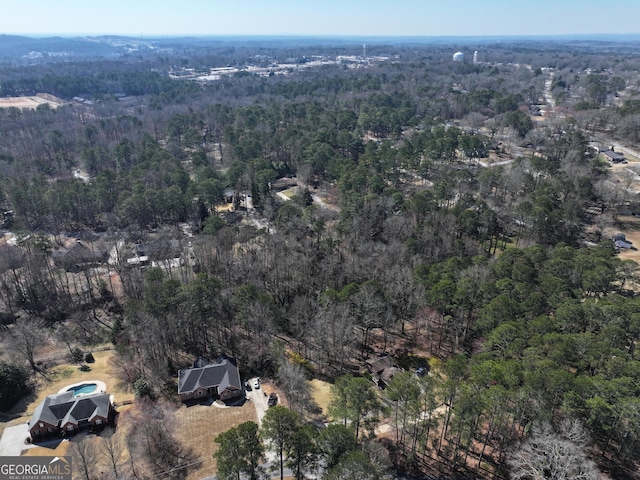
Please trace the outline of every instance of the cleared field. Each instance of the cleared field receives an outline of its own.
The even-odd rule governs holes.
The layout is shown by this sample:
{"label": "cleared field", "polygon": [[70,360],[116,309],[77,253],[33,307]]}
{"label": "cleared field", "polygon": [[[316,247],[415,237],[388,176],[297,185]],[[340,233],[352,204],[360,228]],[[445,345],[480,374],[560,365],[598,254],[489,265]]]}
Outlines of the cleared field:
{"label": "cleared field", "polygon": [[[636,248],[640,248],[640,219],[635,217],[627,216],[619,216],[615,227],[605,230],[604,235],[605,238],[610,238],[615,233],[621,232],[625,234],[628,241],[630,241]],[[625,249],[621,249],[619,255],[620,258],[624,260],[632,260],[639,264],[640,264],[640,250]]]}
{"label": "cleared field", "polygon": [[62,105],[62,101],[51,96],[47,96],[47,98],[39,96],[26,96],[22,97],[8,97],[0,98],[0,108],[10,108],[10,107],[22,109],[36,109],[39,105],[48,104],[52,108],[56,108]]}
{"label": "cleared field", "polygon": [[278,197],[279,196],[284,199],[291,200],[295,194],[296,195],[298,192],[298,187],[296,186],[297,187],[292,187],[287,189],[280,192],[278,192]]}

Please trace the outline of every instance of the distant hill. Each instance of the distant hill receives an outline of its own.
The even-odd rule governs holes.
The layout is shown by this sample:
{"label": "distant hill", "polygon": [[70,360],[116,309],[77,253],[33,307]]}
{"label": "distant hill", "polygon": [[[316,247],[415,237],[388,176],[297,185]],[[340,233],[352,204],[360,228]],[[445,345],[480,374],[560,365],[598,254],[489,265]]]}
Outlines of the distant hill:
{"label": "distant hill", "polygon": [[163,55],[181,52],[186,48],[195,51],[216,46],[232,45],[237,47],[296,48],[314,46],[346,46],[361,45],[362,43],[384,45],[445,45],[449,44],[464,45],[503,44],[537,46],[543,49],[553,49],[559,44],[570,47],[579,51],[583,50],[604,52],[624,50],[628,53],[640,53],[639,35],[600,34],[596,35],[536,36],[389,36],[385,37],[375,36],[251,36],[247,35],[229,36],[170,36],[131,37],[110,35],[92,36],[51,36],[33,37],[14,35],[0,35],[0,62],[22,63],[26,64],[56,62],[97,58],[114,58]]}
{"label": "distant hill", "polygon": [[152,51],[154,47],[150,43],[131,38],[109,36],[95,37],[68,37],[56,36],[39,38],[11,35],[0,35],[0,58],[22,61],[30,63],[53,61],[63,61],[68,58],[74,60],[99,57],[117,57],[131,54],[140,51]]}

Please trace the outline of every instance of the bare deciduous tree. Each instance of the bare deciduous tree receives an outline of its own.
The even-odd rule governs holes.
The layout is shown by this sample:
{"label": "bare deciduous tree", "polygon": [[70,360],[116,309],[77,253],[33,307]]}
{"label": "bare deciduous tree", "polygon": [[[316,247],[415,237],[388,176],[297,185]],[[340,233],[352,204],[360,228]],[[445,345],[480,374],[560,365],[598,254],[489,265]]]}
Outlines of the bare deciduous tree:
{"label": "bare deciduous tree", "polygon": [[35,351],[42,341],[44,328],[44,322],[38,319],[18,319],[10,332],[11,340],[14,348],[30,365],[34,372],[39,372],[40,370],[35,361]]}
{"label": "bare deciduous tree", "polygon": [[98,477],[97,468],[99,454],[94,442],[84,437],[77,437],[71,444],[71,452],[74,463],[74,467],[77,475],[84,480],[91,480]]}
{"label": "bare deciduous tree", "polygon": [[603,478],[596,465],[587,455],[585,451],[587,436],[579,422],[574,420],[562,422],[558,433],[547,423],[534,428],[531,437],[520,445],[519,449],[515,450],[507,461],[511,472],[511,477],[515,480],[543,480],[549,478],[556,480],[595,480]]}
{"label": "bare deciduous tree", "polygon": [[101,455],[108,463],[113,472],[114,479],[118,479],[122,473],[121,463],[124,457],[125,450],[125,446],[122,440],[122,437],[115,434],[113,430],[109,429],[104,431],[101,437]]}
{"label": "bare deciduous tree", "polygon": [[290,408],[300,414],[307,412],[317,407],[312,400],[310,389],[310,384],[307,382],[304,370],[301,366],[285,361],[283,361],[278,370],[278,379],[289,402]]}
{"label": "bare deciduous tree", "polygon": [[144,459],[153,475],[165,474],[169,478],[184,478],[191,468],[197,469],[199,464],[196,454],[189,448],[184,447],[180,441],[175,437],[169,426],[175,424],[171,408],[168,404],[152,402],[140,402],[140,410],[133,420],[132,434],[129,444],[130,451],[132,445],[136,445],[138,457]]}

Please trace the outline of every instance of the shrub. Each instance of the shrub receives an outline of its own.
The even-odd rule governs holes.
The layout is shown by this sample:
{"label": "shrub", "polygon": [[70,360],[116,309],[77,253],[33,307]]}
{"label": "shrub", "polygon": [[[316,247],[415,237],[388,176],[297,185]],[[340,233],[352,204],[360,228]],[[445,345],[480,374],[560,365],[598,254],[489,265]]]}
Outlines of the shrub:
{"label": "shrub", "polygon": [[227,224],[223,219],[216,215],[213,215],[206,218],[203,228],[203,233],[208,234],[214,234],[221,229]]}
{"label": "shrub", "polygon": [[88,365],[84,364],[83,364],[81,366],[80,364],[79,370],[84,372],[92,370],[91,369]]}
{"label": "shrub", "polygon": [[146,397],[153,398],[153,392],[150,386],[145,377],[141,377],[135,381],[133,387],[135,395],[138,398]]}
{"label": "shrub", "polygon": [[85,356],[85,362],[88,363],[94,363],[95,361],[95,359],[91,352],[88,352]]}

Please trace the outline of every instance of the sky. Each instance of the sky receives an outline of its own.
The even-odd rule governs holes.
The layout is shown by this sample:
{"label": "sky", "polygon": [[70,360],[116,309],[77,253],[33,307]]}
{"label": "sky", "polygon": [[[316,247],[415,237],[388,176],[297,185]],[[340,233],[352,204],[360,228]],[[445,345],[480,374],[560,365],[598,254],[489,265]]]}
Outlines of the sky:
{"label": "sky", "polygon": [[4,0],[0,16],[0,34],[49,35],[100,35],[104,34],[146,36],[211,35],[290,35],[321,36],[437,36],[534,35],[640,34],[640,0],[361,0],[77,0]]}

